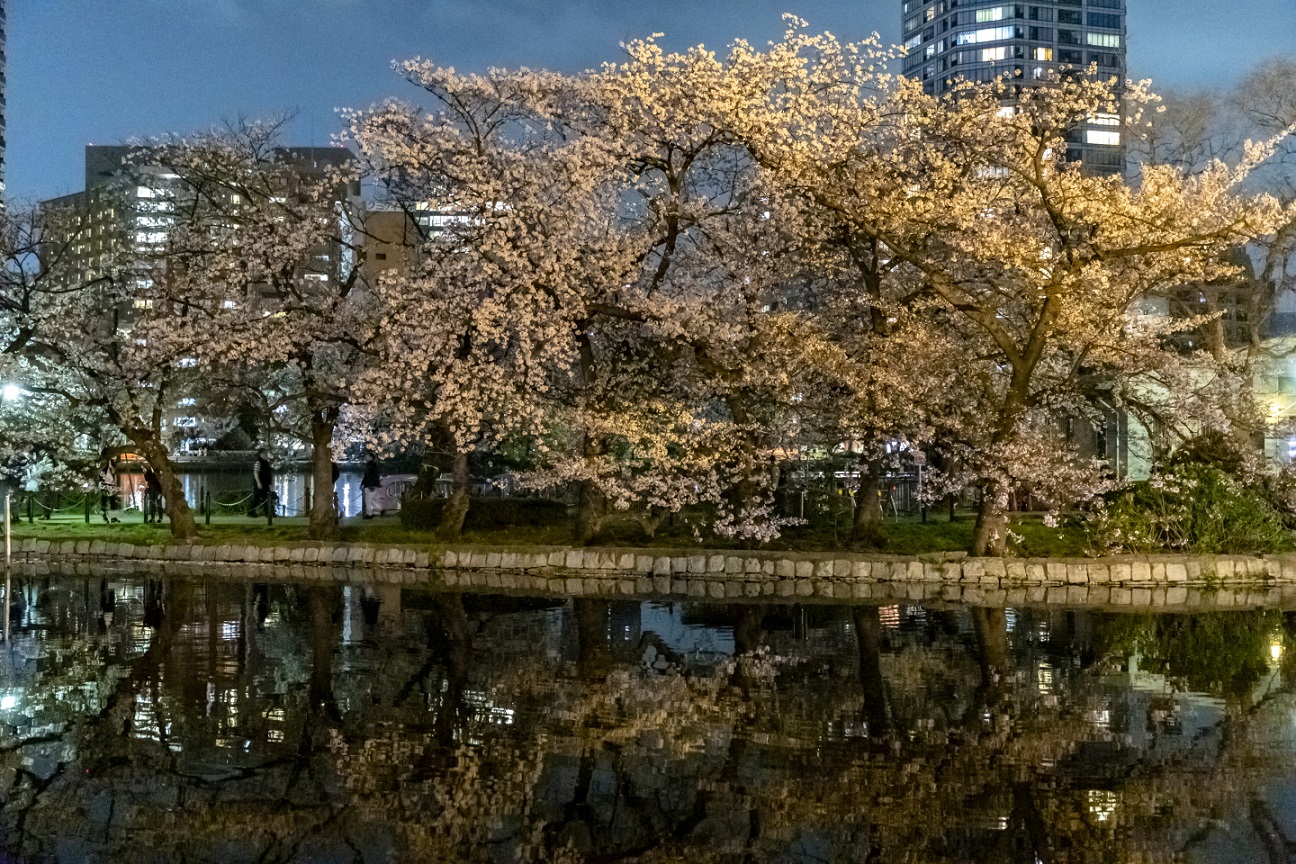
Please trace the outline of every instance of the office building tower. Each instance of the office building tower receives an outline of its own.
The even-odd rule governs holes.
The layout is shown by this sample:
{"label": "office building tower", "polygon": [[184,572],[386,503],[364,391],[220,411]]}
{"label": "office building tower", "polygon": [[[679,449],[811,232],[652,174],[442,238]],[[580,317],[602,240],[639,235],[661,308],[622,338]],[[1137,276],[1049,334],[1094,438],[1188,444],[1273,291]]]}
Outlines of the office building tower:
{"label": "office building tower", "polygon": [[[1093,65],[1098,75],[1124,82],[1126,71],[1126,0],[1036,0],[1024,3],[991,3],[972,0],[902,0],[902,37],[906,53],[902,68],[905,75],[921,80],[927,93],[937,96],[947,92],[959,81],[988,82],[1005,75],[1028,86],[1074,69],[1086,74]],[[1082,162],[1087,170],[1104,174],[1125,172],[1125,149],[1122,137],[1122,118],[1117,114],[1097,114],[1068,137],[1067,159]]]}
{"label": "office building tower", "polygon": [[7,25],[5,4],[4,0],[0,0],[0,206],[3,206],[5,195],[5,155],[6,133],[6,88],[7,50],[6,35]]}

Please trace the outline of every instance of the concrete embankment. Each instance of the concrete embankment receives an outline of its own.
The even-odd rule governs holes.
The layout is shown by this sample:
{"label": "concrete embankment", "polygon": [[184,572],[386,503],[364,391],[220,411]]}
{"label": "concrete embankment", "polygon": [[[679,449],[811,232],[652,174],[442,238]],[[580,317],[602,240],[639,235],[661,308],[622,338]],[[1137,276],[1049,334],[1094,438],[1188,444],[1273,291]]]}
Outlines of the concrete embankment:
{"label": "concrete embankment", "polygon": [[362,544],[290,543],[275,546],[224,544],[135,545],[98,540],[54,542],[26,539],[14,551],[19,574],[132,572],[268,580],[361,582],[374,581],[478,592],[496,591],[591,596],[789,602],[955,602],[990,606],[1049,604],[1149,608],[1231,608],[1257,606],[1296,608],[1296,556],[1141,556],[1083,559],[981,559],[952,554],[909,557],[828,553],[608,548],[577,549],[553,547],[393,547]]}

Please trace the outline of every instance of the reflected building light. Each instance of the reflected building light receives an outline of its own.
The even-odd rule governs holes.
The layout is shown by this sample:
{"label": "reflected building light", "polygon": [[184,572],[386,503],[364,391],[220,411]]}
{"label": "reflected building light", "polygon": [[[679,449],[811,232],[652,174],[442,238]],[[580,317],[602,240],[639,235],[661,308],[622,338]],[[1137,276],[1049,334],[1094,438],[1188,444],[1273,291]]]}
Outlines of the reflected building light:
{"label": "reflected building light", "polygon": [[900,625],[900,613],[898,605],[880,607],[879,614],[881,624],[885,629],[892,630],[898,629]]}
{"label": "reflected building light", "polygon": [[9,711],[14,709],[18,703],[17,696],[11,693],[6,693],[2,696],[0,696],[0,711]]}
{"label": "reflected building light", "polygon": [[1283,653],[1284,647],[1280,641],[1274,641],[1270,646],[1270,657],[1273,662],[1276,663],[1280,662]]}
{"label": "reflected building light", "polygon": [[1086,790],[1086,810],[1099,822],[1107,822],[1113,820],[1119,801],[1118,797],[1115,792],[1107,790]]}

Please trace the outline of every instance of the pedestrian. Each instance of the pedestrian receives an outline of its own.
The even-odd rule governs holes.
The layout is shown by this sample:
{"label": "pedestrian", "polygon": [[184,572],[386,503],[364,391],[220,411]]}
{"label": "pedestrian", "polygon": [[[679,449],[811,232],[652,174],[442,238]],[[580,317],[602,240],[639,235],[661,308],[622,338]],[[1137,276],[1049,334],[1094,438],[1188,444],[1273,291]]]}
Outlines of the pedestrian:
{"label": "pedestrian", "polygon": [[101,468],[99,482],[101,497],[100,506],[102,518],[105,523],[110,522],[109,513],[113,506],[114,498],[117,493],[117,481],[115,461],[111,456],[106,456],[104,464]]}
{"label": "pedestrian", "polygon": [[362,518],[371,519],[376,512],[380,515],[383,511],[379,501],[379,491],[381,487],[381,476],[379,464],[374,454],[370,453],[365,456],[365,466],[361,483],[362,491]]}
{"label": "pedestrian", "polygon": [[163,495],[163,489],[160,479],[151,466],[146,466],[143,475],[145,486],[145,523],[155,522],[161,524],[163,520],[163,511],[162,507]]}
{"label": "pedestrian", "polygon": [[274,471],[267,450],[263,448],[258,450],[254,476],[253,502],[248,514],[253,517],[257,516],[264,505],[266,517],[271,515],[273,504],[273,489]]}

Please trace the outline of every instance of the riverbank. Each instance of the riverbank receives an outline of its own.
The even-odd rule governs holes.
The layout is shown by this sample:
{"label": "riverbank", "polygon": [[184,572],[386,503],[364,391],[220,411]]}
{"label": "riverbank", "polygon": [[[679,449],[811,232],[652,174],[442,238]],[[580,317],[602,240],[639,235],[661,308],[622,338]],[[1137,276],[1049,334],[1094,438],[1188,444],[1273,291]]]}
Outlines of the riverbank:
{"label": "riverbank", "polygon": [[1082,559],[970,558],[960,553],[908,556],[687,549],[577,548],[554,546],[435,546],[423,544],[260,542],[129,543],[98,540],[52,541],[28,538],[15,544],[14,557],[25,573],[39,574],[42,565],[108,566],[197,576],[209,573],[255,578],[433,583],[453,588],[556,593],[577,596],[622,596],[711,599],[923,600],[938,599],[981,605],[1066,602],[1071,604],[1187,606],[1190,598],[1230,590],[1233,600],[1222,605],[1296,604],[1296,556],[1136,556]]}

